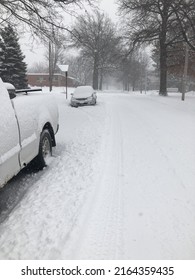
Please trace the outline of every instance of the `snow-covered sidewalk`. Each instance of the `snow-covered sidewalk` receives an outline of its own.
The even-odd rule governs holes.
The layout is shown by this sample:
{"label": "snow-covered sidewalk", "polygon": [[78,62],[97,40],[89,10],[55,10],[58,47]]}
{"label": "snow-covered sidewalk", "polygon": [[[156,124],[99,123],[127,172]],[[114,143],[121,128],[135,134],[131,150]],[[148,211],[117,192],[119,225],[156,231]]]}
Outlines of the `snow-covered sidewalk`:
{"label": "snow-covered sidewalk", "polygon": [[0,259],[195,259],[195,147],[194,143],[195,135],[195,96],[189,96],[183,103],[178,96],[160,97],[152,93],[145,95],[138,94],[108,93],[98,94],[98,105],[94,106],[71,108],[65,99],[64,95],[55,93],[56,99],[59,105],[60,115],[60,129],[57,135],[57,146],[50,166],[36,176],[28,177],[26,182],[21,183],[29,185],[29,190],[7,220],[0,225]]}

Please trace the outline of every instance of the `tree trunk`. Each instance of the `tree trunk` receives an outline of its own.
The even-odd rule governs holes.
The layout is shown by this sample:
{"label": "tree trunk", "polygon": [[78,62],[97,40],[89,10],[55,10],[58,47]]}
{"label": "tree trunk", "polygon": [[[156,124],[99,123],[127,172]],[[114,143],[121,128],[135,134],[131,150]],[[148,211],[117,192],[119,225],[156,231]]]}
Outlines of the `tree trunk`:
{"label": "tree trunk", "polygon": [[103,82],[103,72],[101,70],[100,77],[99,86],[99,90],[102,90]]}
{"label": "tree trunk", "polygon": [[52,69],[52,50],[51,43],[49,40],[49,90],[51,93],[52,89],[53,80]]}
{"label": "tree trunk", "polygon": [[167,10],[165,6],[164,13],[162,20],[162,23],[160,35],[160,87],[159,94],[165,96],[167,96],[167,47],[166,42],[167,24]]}
{"label": "tree trunk", "polygon": [[135,90],[135,83],[136,85],[135,79],[133,79],[132,84],[132,89],[133,93]]}
{"label": "tree trunk", "polygon": [[93,88],[96,90],[98,90],[98,69],[96,68],[94,68],[93,77]]}
{"label": "tree trunk", "polygon": [[93,88],[96,90],[98,90],[98,82],[99,78],[98,75],[99,77],[98,68],[98,54],[97,52],[95,53],[94,62],[93,77]]}
{"label": "tree trunk", "polygon": [[128,84],[127,79],[125,79],[124,84],[124,91],[127,91],[128,89]]}
{"label": "tree trunk", "polygon": [[167,51],[166,46],[164,42],[160,42],[160,87],[159,94],[165,96],[167,96]]}
{"label": "tree trunk", "polygon": [[189,59],[189,48],[187,44],[186,43],[185,50],[185,55],[184,70],[182,80],[182,101],[186,100],[185,99],[186,88],[187,80],[188,69]]}
{"label": "tree trunk", "polygon": [[124,77],[123,78],[123,89],[124,91],[128,91],[129,78],[127,74],[125,73]]}

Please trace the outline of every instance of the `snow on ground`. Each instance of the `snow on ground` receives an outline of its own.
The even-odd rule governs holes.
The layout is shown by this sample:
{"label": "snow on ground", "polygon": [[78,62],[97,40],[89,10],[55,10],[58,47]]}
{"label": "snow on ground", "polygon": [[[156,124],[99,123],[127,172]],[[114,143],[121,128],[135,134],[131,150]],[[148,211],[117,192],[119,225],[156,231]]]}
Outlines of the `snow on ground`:
{"label": "snow on ground", "polygon": [[116,93],[110,92],[98,93],[98,105],[73,108],[69,106],[64,94],[55,92],[54,94],[59,106],[60,118],[60,130],[56,136],[57,144],[50,166],[43,171],[17,182],[30,188],[6,220],[0,225],[0,259],[195,259],[195,147],[194,143],[195,135],[195,96],[191,93],[183,103],[177,94],[172,94],[168,97],[159,97],[154,91],[146,94],[132,93]]}

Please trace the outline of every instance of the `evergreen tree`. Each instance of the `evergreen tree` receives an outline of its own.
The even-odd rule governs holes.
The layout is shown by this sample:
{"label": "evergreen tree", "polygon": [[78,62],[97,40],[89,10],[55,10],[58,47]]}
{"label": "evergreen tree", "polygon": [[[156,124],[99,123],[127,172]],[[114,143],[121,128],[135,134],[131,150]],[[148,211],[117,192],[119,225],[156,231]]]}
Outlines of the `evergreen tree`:
{"label": "evergreen tree", "polygon": [[2,40],[1,41],[1,36],[0,39],[0,76],[3,80],[3,77],[5,73],[4,74],[5,70],[4,64],[5,58],[5,46]]}
{"label": "evergreen tree", "polygon": [[0,42],[0,75],[3,81],[12,83],[17,89],[24,88],[28,87],[27,86],[27,80],[26,76],[27,66],[25,62],[23,61],[25,57],[22,53],[21,48],[20,50],[19,40],[17,34],[11,26],[10,25],[0,30],[0,37],[1,35]]}

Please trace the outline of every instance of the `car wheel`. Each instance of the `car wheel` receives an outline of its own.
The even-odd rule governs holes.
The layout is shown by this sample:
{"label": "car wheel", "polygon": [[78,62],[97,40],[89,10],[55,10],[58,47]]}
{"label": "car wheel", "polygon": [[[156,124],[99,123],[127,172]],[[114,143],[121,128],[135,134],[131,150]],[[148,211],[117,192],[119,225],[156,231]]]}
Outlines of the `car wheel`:
{"label": "car wheel", "polygon": [[49,132],[50,131],[46,129],[42,131],[40,139],[39,149],[39,153],[37,157],[36,158],[36,164],[35,168],[40,170],[44,168],[44,167],[48,165],[49,159],[51,158],[52,154],[52,143],[51,136]]}
{"label": "car wheel", "polygon": [[78,108],[78,105],[76,104],[72,105],[74,104],[71,104],[71,107]]}

